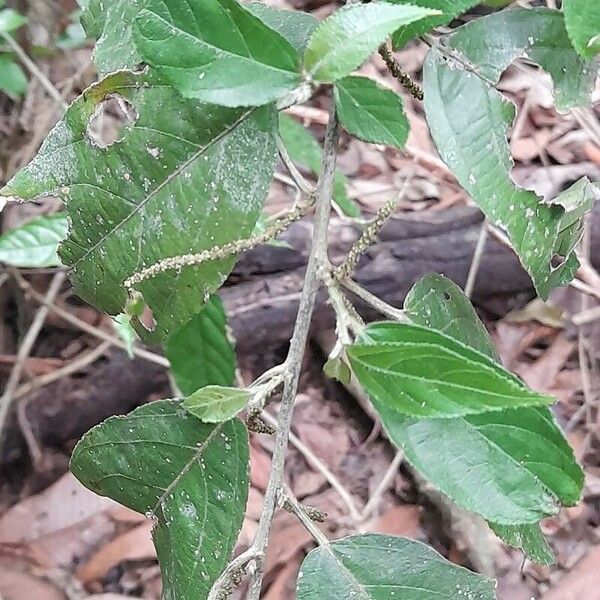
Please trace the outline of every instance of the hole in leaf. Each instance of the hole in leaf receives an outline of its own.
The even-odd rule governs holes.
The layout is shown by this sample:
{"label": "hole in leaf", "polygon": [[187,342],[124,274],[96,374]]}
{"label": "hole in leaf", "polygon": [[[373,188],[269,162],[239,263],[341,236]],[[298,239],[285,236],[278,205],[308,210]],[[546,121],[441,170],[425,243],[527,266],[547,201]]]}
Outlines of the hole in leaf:
{"label": "hole in leaf", "polygon": [[451,295],[447,292],[443,292],[443,299],[447,301],[451,299]]}
{"label": "hole in leaf", "polygon": [[137,120],[139,115],[135,107],[123,97],[117,94],[108,94],[96,107],[89,120],[86,132],[89,139],[93,145],[103,149],[108,147],[122,140],[126,134],[126,130],[132,126]]}
{"label": "hole in leaf", "polygon": [[563,265],[566,259],[567,258],[563,256],[558,254],[556,254],[552,256],[551,261],[551,268],[556,269]]}
{"label": "hole in leaf", "polygon": [[152,310],[149,306],[145,305],[141,314],[138,318],[139,321],[145,329],[151,332],[156,328],[156,322],[154,318]]}

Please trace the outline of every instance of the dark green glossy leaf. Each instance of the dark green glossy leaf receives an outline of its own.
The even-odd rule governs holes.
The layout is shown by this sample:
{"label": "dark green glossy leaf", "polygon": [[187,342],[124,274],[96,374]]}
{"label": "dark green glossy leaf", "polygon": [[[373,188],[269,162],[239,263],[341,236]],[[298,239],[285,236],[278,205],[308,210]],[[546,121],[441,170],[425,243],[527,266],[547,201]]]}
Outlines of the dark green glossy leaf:
{"label": "dark green glossy leaf", "polygon": [[202,421],[208,423],[218,423],[226,421],[236,416],[239,412],[245,408],[250,398],[250,394],[246,389],[209,385],[198,390],[183,400],[182,405],[186,411]]}
{"label": "dark green glossy leaf", "polygon": [[564,14],[566,26],[569,36],[574,46],[581,55],[586,58],[591,58],[600,53],[600,3],[596,0],[563,0],[562,6]]}
{"label": "dark green glossy leaf", "polygon": [[270,28],[235,0],[146,0],[145,6],[137,16],[134,27],[134,37],[137,48],[144,61],[153,66],[160,75],[185,96],[225,106],[254,106],[266,104],[280,98],[295,89],[300,83],[299,54],[286,38]]}
{"label": "dark green glossy leaf", "polygon": [[[200,104],[182,98],[172,89],[154,84],[146,76],[119,71],[91,88],[69,108],[64,119],[50,134],[37,157],[2,190],[2,194],[29,199],[56,192],[65,202],[72,224],[69,236],[60,249],[61,260],[69,267],[76,292],[92,305],[113,315],[125,312],[128,296],[123,282],[133,274],[166,258],[200,252],[251,235],[259,215],[274,168],[276,150],[274,137],[275,115],[271,108],[237,110]],[[135,286],[153,312],[156,327],[151,333],[138,323],[136,329],[145,340],[160,340],[180,328],[201,309],[209,295],[223,283],[235,262],[232,258],[165,272]],[[121,141],[102,149],[88,137],[88,121],[99,110],[104,99],[117,94],[134,108],[138,119],[124,130]]]}
{"label": "dark green glossy leaf", "polygon": [[99,73],[104,75],[120,69],[133,68],[141,62],[141,58],[134,45],[132,27],[135,18],[145,4],[147,0],[86,0],[82,13],[81,21],[87,35],[97,41],[94,51],[94,62]]}
{"label": "dark green glossy leaf", "polygon": [[394,92],[365,77],[350,76],[337,81],[334,87],[334,95],[336,107],[341,124],[348,132],[367,142],[391,145],[400,148],[404,147],[408,136],[409,126],[400,97]]}
{"label": "dark green glossy leaf", "polygon": [[418,21],[437,12],[411,5],[401,6],[392,4],[387,1],[365,4],[355,3],[342,7],[320,24],[311,37],[306,49],[304,59],[304,67],[312,79],[322,82],[333,82],[348,75],[365,61],[389,35],[402,26]]}
{"label": "dark green glossy leaf", "polygon": [[404,308],[407,317],[416,324],[440,331],[479,351],[499,363],[500,359],[495,347],[485,327],[478,317],[474,308],[459,286],[449,279],[441,275],[431,274],[423,277],[412,288],[405,299]]}
{"label": "dark green glossy leaf", "polygon": [[[424,277],[415,284],[405,300],[405,310],[408,317],[416,323],[442,331],[482,352],[500,363],[500,359],[485,327],[478,317],[471,304],[462,291],[454,282],[440,275],[434,274]],[[490,523],[495,533],[510,545],[523,550],[530,559],[542,564],[552,564],[554,557],[543,536],[539,524],[501,525]],[[526,409],[511,411],[515,423],[519,423],[520,415],[534,409]],[[564,439],[560,445],[569,454],[568,447]],[[467,426],[461,420],[457,420],[458,426]],[[466,454],[463,460],[470,458]],[[525,422],[529,421],[526,414]],[[493,477],[493,471],[488,475]],[[436,460],[442,460],[441,456]]]}
{"label": "dark green glossy leaf", "polygon": [[171,372],[180,391],[187,396],[199,389],[209,385],[231,386],[235,377],[236,359],[234,349],[227,335],[227,322],[221,299],[214,294],[199,314],[195,315],[187,324],[168,338],[165,349],[167,357],[171,364]]}
{"label": "dark green glossy leaf", "polygon": [[163,596],[165,600],[196,600],[207,597],[209,590],[228,562],[241,526],[246,504],[248,488],[248,439],[245,427],[238,419],[216,425],[206,424],[186,413],[178,402],[165,400],[140,407],[126,417],[113,417],[89,431],[75,448],[71,462],[71,471],[85,486],[101,495],[108,496],[138,512],[153,516],[156,520],[153,536],[163,577]]}
{"label": "dark green glossy leaf", "polygon": [[[308,130],[295,120],[282,112],[279,117],[279,128],[281,137],[292,160],[318,176],[321,170],[322,148],[315,138],[310,134]],[[361,217],[360,207],[347,195],[347,178],[337,170],[334,177],[333,192],[333,199],[344,215],[353,218]]]}
{"label": "dark green glossy leaf", "polygon": [[570,44],[562,13],[542,7],[532,9],[518,8],[505,10],[474,20],[460,28],[447,38],[448,44],[459,51],[487,79],[494,83],[498,82],[503,71],[518,58],[526,58],[538,64],[552,76],[557,107],[561,110],[567,110],[573,106],[590,104],[599,65],[584,61]]}
{"label": "dark green glossy leaf", "polygon": [[494,600],[494,582],[446,560],[431,548],[420,542],[399,537],[373,534],[365,534],[345,537],[312,550],[304,560],[298,579],[297,600],[338,600],[343,599],[370,600],[431,600],[435,598],[441,600],[455,600],[462,598],[473,600]]}
{"label": "dark green glossy leaf", "polygon": [[315,17],[310,14],[297,10],[287,10],[279,9],[257,1],[246,3],[245,8],[261,20],[266,25],[277,32],[282,36],[300,53],[304,52],[309,39],[319,22]]}
{"label": "dark green glossy leaf", "polygon": [[454,19],[474,6],[480,3],[480,0],[421,0],[417,3],[412,0],[391,0],[396,4],[417,4],[421,6],[440,11],[440,15],[432,16],[400,28],[393,34],[392,39],[393,45],[395,49],[402,48],[407,42],[424,34],[436,27],[448,24]]}
{"label": "dark green glossy leaf", "polygon": [[440,332],[422,327],[400,323],[376,323],[368,326],[355,343],[346,349],[352,368],[362,386],[377,403],[404,414],[416,417],[454,417],[464,415],[472,415],[522,406],[547,405],[554,402],[553,398],[529,390],[518,378],[503,369],[487,356]]}
{"label": "dark green glossy leaf", "polygon": [[483,80],[443,57],[438,50],[433,49],[428,53],[424,69],[425,109],[430,130],[443,160],[492,223],[506,231],[521,261],[531,276],[539,295],[545,299],[553,288],[567,284],[572,278],[579,265],[574,251],[582,232],[581,216],[591,208],[594,196],[593,188],[586,183],[577,186],[577,211],[567,211],[559,202],[545,203],[533,192],[516,186],[510,176],[512,161],[506,136],[515,114],[514,105],[506,100]]}
{"label": "dark green glossy leaf", "polygon": [[54,215],[38,217],[0,236],[0,262],[16,267],[31,268],[39,268],[59,266],[60,262],[57,255],[58,244],[63,241],[67,233],[67,216],[63,213],[58,213]]}

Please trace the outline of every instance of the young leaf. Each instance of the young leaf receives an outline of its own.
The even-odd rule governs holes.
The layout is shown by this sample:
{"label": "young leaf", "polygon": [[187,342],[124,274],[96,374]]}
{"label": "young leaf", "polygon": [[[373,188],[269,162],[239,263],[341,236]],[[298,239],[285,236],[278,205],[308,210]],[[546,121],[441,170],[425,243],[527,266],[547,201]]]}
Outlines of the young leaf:
{"label": "young leaf", "polygon": [[297,595],[298,600],[338,600],[342,598],[366,600],[389,600],[394,597],[400,600],[455,600],[460,597],[472,600],[494,600],[494,582],[446,560],[431,548],[420,542],[400,537],[374,534],[364,534],[345,537],[312,550],[304,560],[298,580]]}
{"label": "young leaf", "polygon": [[[322,148],[312,135],[298,122],[284,113],[280,113],[279,120],[279,131],[284,144],[292,160],[311,171],[316,175],[320,175],[321,165]],[[333,192],[333,199],[345,216],[358,219],[361,215],[360,208],[347,194],[347,178],[337,170],[334,177]]]}
{"label": "young leaf", "polygon": [[[8,184],[0,193],[28,199],[55,192],[64,200],[73,225],[60,251],[61,260],[69,267],[76,292],[92,305],[114,316],[125,311],[128,295],[124,283],[130,276],[166,258],[197,253],[250,235],[258,218],[274,168],[276,153],[274,134],[275,118],[274,109],[233,110],[182,99],[173,89],[155,83],[146,76],[120,71],[90,88],[69,108],[65,117],[50,134],[37,157]],[[135,329],[145,340],[160,340],[181,327],[202,308],[206,298],[222,284],[236,260],[232,257],[161,273],[135,286],[153,313],[155,328],[151,332],[138,322]],[[91,138],[88,123],[102,108],[102,101],[116,95],[136,111],[137,121],[125,129],[121,140],[103,149]]]}
{"label": "young leaf", "polygon": [[409,292],[404,302],[404,309],[407,317],[416,324],[437,330],[457,340],[486,355],[500,364],[500,359],[494,344],[485,327],[478,317],[474,308],[459,286],[449,279],[441,275],[431,274],[425,276],[418,281]]}
{"label": "young leaf", "polygon": [[[404,306],[407,317],[415,323],[441,331],[480,351],[500,364],[500,359],[490,336],[467,298],[459,287],[452,281],[440,275],[432,274],[424,277],[416,283],[407,296]],[[490,523],[495,533],[511,546],[522,549],[530,559],[542,564],[552,564],[554,557],[543,536],[539,524],[501,525]],[[510,412],[518,421],[520,413],[536,409],[523,409]],[[568,454],[568,448],[563,438],[562,446]]]}
{"label": "young leaf", "polygon": [[490,523],[490,525],[495,534],[510,546],[523,550],[529,559],[539,564],[546,565],[552,565],[555,561],[555,557],[542,532],[539,524],[519,525],[501,525]]}
{"label": "young leaf", "polygon": [[315,17],[308,13],[297,10],[289,10],[279,9],[257,1],[253,1],[243,5],[247,10],[257,17],[268,27],[276,31],[288,41],[299,53],[303,53],[310,37],[319,23]]}
{"label": "young leaf", "polygon": [[438,10],[441,14],[423,19],[402,27],[395,32],[392,37],[392,41],[394,49],[399,49],[406,45],[407,42],[424,34],[436,27],[448,24],[454,19],[474,6],[480,3],[480,0],[419,0],[417,3],[412,0],[391,0],[396,4],[417,4],[420,6]]}
{"label": "young leaf", "polygon": [[[574,106],[590,104],[597,74],[598,66],[582,59],[571,45],[567,33],[562,13],[541,7],[532,9],[516,8],[502,11],[473,20],[446,38],[448,43],[474,65],[479,73],[494,84],[498,82],[503,71],[516,59],[526,58],[538,64],[553,78],[557,109],[565,111]],[[500,40],[502,43],[490,43],[490,40]]]}
{"label": "young leaf", "polygon": [[259,106],[274,101],[295,89],[300,83],[299,54],[283,36],[271,29],[235,0],[146,0],[145,5],[135,20],[134,37],[137,48],[143,60],[153,66],[162,77],[185,96],[225,106]]}
{"label": "young leaf", "polygon": [[319,82],[330,83],[348,75],[365,61],[389,35],[402,26],[439,13],[440,12],[410,5],[400,6],[385,2],[366,4],[356,3],[342,7],[320,24],[309,40],[304,57],[304,68],[311,78]]}
{"label": "young leaf", "polygon": [[7,95],[14,99],[23,96],[27,89],[28,80],[22,68],[13,59],[9,54],[0,54],[0,91],[4,91]]}
{"label": "young leaf", "polygon": [[[572,451],[556,424],[549,410],[538,408],[524,408],[472,417],[450,419],[412,420],[380,403],[378,407],[385,427],[393,441],[406,451],[409,462],[437,487],[458,504],[481,515],[489,521],[498,533],[506,534],[505,542],[512,543],[522,541],[524,550],[538,561],[542,556],[542,549],[534,544],[537,521],[557,511],[560,503],[573,504],[578,501],[583,481],[583,473],[575,461]],[[484,326],[478,320],[471,326],[465,327],[467,300],[456,285],[438,276],[427,276],[409,293],[407,314],[414,322],[443,331],[483,351],[490,344]],[[498,524],[519,525],[511,530]],[[452,461],[443,460],[450,454]],[[496,353],[488,353],[492,359]]]}
{"label": "young leaf", "polygon": [[213,295],[199,314],[195,315],[188,323],[169,337],[164,348],[171,365],[171,371],[178,387],[184,395],[189,396],[199,389],[209,385],[230,386],[234,384],[236,359],[233,347],[227,336],[226,325],[226,317],[221,300],[217,295]]}
{"label": "young leaf", "polygon": [[60,261],[57,255],[58,244],[63,241],[67,234],[67,217],[63,212],[50,216],[40,216],[15,229],[9,231],[0,237],[0,262],[16,267],[29,268],[39,268],[60,266]]}
{"label": "young leaf", "polygon": [[247,404],[250,398],[250,394],[246,389],[210,385],[198,390],[189,396],[183,401],[182,405],[186,411],[202,421],[208,423],[218,423],[226,421],[236,416]]}
{"label": "young leaf", "polygon": [[403,149],[408,136],[409,126],[400,97],[394,92],[365,77],[349,76],[337,81],[334,87],[334,96],[337,112],[342,126],[350,133],[367,142],[391,145]]}
{"label": "young leaf", "polygon": [[573,45],[582,56],[589,59],[600,53],[600,4],[595,0],[563,0],[562,7],[564,14],[566,26],[568,33]]}
{"label": "young leaf", "polygon": [[0,11],[0,36],[11,33],[27,23],[27,18],[11,8],[7,8]]}
{"label": "young leaf", "polygon": [[71,471],[84,485],[98,494],[109,497],[138,512],[152,515],[156,520],[153,536],[163,577],[163,594],[166,599],[193,600],[207,597],[212,585],[228,562],[241,526],[247,500],[249,448],[246,429],[239,419],[216,425],[206,424],[185,413],[178,402],[163,400],[140,407],[126,417],[113,417],[89,431],[75,448],[71,461]]}
{"label": "young leaf", "polygon": [[370,325],[352,346],[346,349],[353,371],[361,384],[378,405],[384,404],[391,409],[415,417],[452,417],[526,406],[547,405],[554,402],[553,398],[529,390],[518,378],[503,369],[485,355],[440,332],[422,327],[398,323],[376,323]]}
{"label": "young leaf", "polygon": [[132,27],[135,18],[145,4],[146,0],[86,0],[82,10],[81,21],[87,35],[91,38],[97,40],[93,56],[96,67],[99,73],[103,75],[122,69],[132,69],[142,61],[141,57],[134,45]]}
{"label": "young leaf", "polygon": [[567,284],[572,278],[579,265],[574,250],[582,231],[582,215],[592,208],[594,193],[591,185],[584,183],[577,187],[577,211],[569,213],[559,203],[545,204],[535,193],[516,186],[510,176],[512,161],[506,135],[514,117],[514,106],[479,77],[446,60],[438,50],[432,49],[428,54],[424,68],[425,112],[432,135],[442,158],[491,222],[506,231],[521,261],[531,276],[539,295],[545,299],[553,288]]}

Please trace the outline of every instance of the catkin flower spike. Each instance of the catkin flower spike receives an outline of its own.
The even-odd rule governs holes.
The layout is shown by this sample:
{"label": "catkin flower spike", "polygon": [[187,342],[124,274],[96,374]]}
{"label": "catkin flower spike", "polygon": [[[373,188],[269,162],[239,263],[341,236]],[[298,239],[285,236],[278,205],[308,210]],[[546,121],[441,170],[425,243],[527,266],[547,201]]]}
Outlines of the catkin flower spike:
{"label": "catkin flower spike", "polygon": [[295,208],[282,218],[278,219],[263,232],[251,238],[239,240],[205,250],[199,253],[181,255],[164,259],[134,274],[124,281],[124,287],[131,292],[136,285],[170,270],[178,270],[188,266],[197,266],[208,261],[221,260],[244,251],[252,249],[277,237],[287,229],[296,221],[306,215],[314,203],[314,197],[309,196],[305,202],[297,204]]}

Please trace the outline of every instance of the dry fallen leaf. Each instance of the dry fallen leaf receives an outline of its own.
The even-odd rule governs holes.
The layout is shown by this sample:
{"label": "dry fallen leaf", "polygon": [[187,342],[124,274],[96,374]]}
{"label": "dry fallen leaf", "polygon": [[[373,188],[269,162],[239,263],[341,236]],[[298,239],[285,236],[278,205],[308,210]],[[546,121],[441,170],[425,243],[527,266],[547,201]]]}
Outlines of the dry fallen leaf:
{"label": "dry fallen leaf", "polygon": [[590,549],[587,555],[579,562],[575,566],[572,570],[556,583],[552,590],[543,596],[541,600],[600,600],[600,545]]}
{"label": "dry fallen leaf", "polygon": [[369,521],[365,526],[367,531],[384,534],[403,536],[414,538],[418,538],[421,530],[420,521],[422,511],[422,507],[415,505],[401,505],[392,507],[381,515]]}
{"label": "dry fallen leaf", "polygon": [[55,586],[49,582],[41,578],[34,576],[29,570],[30,565],[21,561],[12,560],[3,558],[0,564],[0,597],[3,600],[66,600],[65,595]]}
{"label": "dry fallen leaf", "polygon": [[84,584],[100,579],[113,567],[124,561],[150,559],[155,558],[156,554],[151,535],[153,523],[149,521],[116,538],[99,549],[76,573],[77,578]]}

